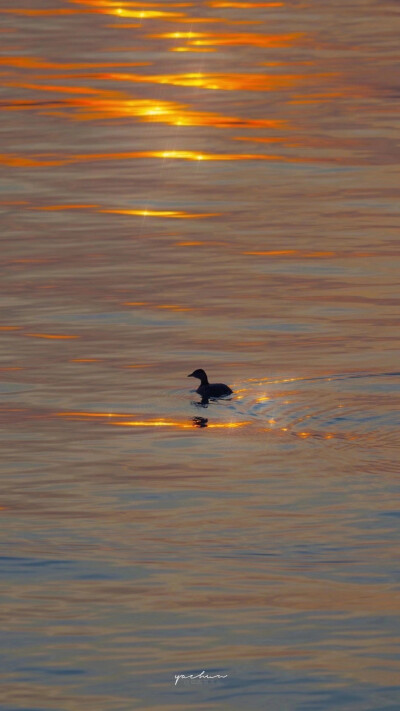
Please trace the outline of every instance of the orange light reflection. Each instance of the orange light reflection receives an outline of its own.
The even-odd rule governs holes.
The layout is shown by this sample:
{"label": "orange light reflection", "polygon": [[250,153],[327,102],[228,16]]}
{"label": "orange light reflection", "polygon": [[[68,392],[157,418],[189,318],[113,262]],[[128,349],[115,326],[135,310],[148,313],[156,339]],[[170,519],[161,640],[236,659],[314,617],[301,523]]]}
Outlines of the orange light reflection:
{"label": "orange light reflection", "polygon": [[190,311],[195,310],[191,307],[183,307],[179,305],[169,304],[165,304],[167,305],[154,305],[154,308],[165,309],[170,310],[175,312]]}
{"label": "orange light reflection", "polygon": [[40,9],[18,8],[2,8],[0,12],[8,14],[21,15],[29,17],[34,16],[58,16],[93,13],[97,11],[93,10],[88,10],[68,8],[56,8]]}
{"label": "orange light reflection", "polygon": [[[80,5],[100,7],[120,7],[121,3],[121,0],[69,0],[70,3]],[[143,0],[142,1],[134,0],[123,0],[123,5],[142,8],[144,4]],[[170,7],[190,7],[194,4],[191,2],[171,2],[173,3],[168,3]],[[146,2],[146,7],[154,8],[166,6],[164,2]]]}
{"label": "orange light reflection", "polygon": [[[144,151],[121,153],[97,154],[93,153],[72,155],[67,154],[50,157],[46,154],[27,157],[10,154],[0,154],[0,164],[12,167],[43,167],[60,166],[84,162],[111,161],[145,159],[181,160],[190,161],[261,161],[286,160],[290,161],[291,159],[282,155],[235,153],[221,153],[217,154],[183,150],[168,150],[164,151]],[[96,208],[98,205],[69,205],[70,209]],[[270,138],[271,142],[279,142],[285,140],[281,138]],[[51,209],[58,209],[54,205]],[[63,209],[62,205],[59,209]]]}
{"label": "orange light reflection", "polygon": [[107,214],[117,214],[129,216],[153,217],[179,219],[194,219],[216,217],[222,213],[191,213],[179,210],[162,210],[140,209],[111,209],[101,208],[97,205],[70,205],[61,205],[33,206],[31,209],[39,211],[60,211],[72,209],[95,209],[97,212]]}
{"label": "orange light reflection", "polygon": [[29,337],[48,339],[62,340],[69,339],[77,339],[81,337],[77,335],[64,335],[52,334],[32,333],[23,334]]}
{"label": "orange light reflection", "polygon": [[[164,123],[168,125],[183,126],[211,126],[217,128],[264,128],[281,129],[289,126],[287,121],[272,119],[249,119],[231,116],[225,116],[210,112],[192,110],[188,105],[170,101],[143,99],[132,99],[120,93],[80,87],[60,87],[56,85],[46,85],[15,82],[9,82],[8,86],[40,92],[69,93],[74,96],[63,101],[64,108],[60,109],[57,105],[50,107],[46,101],[46,108],[40,105],[36,108],[45,115],[60,116],[80,121],[89,120],[106,120],[136,117],[139,121]],[[2,108],[9,111],[32,110],[32,103],[18,100]],[[90,95],[86,97],[78,96],[83,94]],[[75,113],[71,113],[70,109],[74,109]]]}
{"label": "orange light reflection", "polygon": [[[280,35],[245,32],[220,33],[216,32],[204,32],[201,36],[194,39],[188,39],[188,43],[192,46],[235,46],[248,45],[253,47],[270,48],[283,48],[298,44],[305,39],[307,35],[301,32],[290,33]],[[151,34],[149,38],[160,39],[175,39],[176,33],[170,33]],[[179,22],[187,22],[193,24],[194,18],[189,18],[186,20],[179,20]]]}
{"label": "orange light reflection", "polygon": [[80,358],[82,359],[70,359],[69,363],[70,362],[79,363],[83,363],[100,362],[100,359],[96,358],[90,358],[86,359]]}
{"label": "orange light reflection", "polygon": [[[191,307],[184,307],[178,304],[152,304],[148,302],[122,302],[122,305],[127,306],[147,306],[150,308],[165,309],[177,312],[187,311],[191,311],[195,310]],[[140,367],[138,366],[129,366],[132,367]]]}
{"label": "orange light reflection", "polygon": [[149,66],[151,62],[77,62],[70,63],[49,61],[34,57],[22,57],[12,55],[0,58],[0,65],[11,67],[27,69],[45,69],[58,71],[67,70],[80,70],[102,68]]}
{"label": "orange light reflection", "polygon": [[182,16],[182,17],[170,19],[171,18],[165,18],[165,21],[184,24],[190,24],[191,26],[195,24],[223,24],[224,26],[231,25],[258,25],[263,23],[259,20],[252,19],[240,20],[229,19],[225,17],[212,17],[208,16],[198,17],[190,17]]}
{"label": "orange light reflection", "polygon": [[193,219],[215,217],[220,215],[222,213],[189,213],[184,211],[172,210],[156,210],[112,209],[102,209],[98,212],[110,214],[117,214],[131,216],[155,217],[179,219]]}
{"label": "orange light reflection", "polygon": [[130,18],[143,20],[144,19],[171,19],[175,20],[182,17],[182,13],[172,12],[157,10],[132,10],[124,8],[119,7],[115,9],[111,8],[102,10],[104,14],[109,14],[118,16],[124,18]]}
{"label": "orange light reflection", "polygon": [[[113,73],[102,77],[115,81],[128,81],[138,83],[148,83],[201,88],[209,90],[241,91],[276,91],[291,88],[309,80],[309,76],[300,74],[267,74],[263,73],[243,74],[217,74],[193,72],[194,73],[153,75],[143,74]],[[320,75],[313,75],[313,79],[317,78],[322,79],[332,75]]]}
{"label": "orange light reflection", "polygon": [[[147,19],[167,19],[176,21],[185,17],[182,12],[174,12],[162,10],[138,10],[122,8],[119,3],[105,2],[98,2],[94,3],[84,2],[79,2],[78,4],[85,6],[80,8],[51,8],[41,9],[19,8],[3,8],[0,12],[15,15],[21,15],[29,17],[34,16],[60,16],[82,14],[91,14],[114,15],[126,18],[133,18],[142,20]],[[125,6],[129,4],[131,6],[135,4],[123,2]],[[160,4],[153,4],[153,7],[160,7]],[[143,4],[139,6],[143,9]]]}
{"label": "orange light reflection", "polygon": [[131,365],[127,365],[121,366],[124,368],[133,369],[137,369],[148,368],[152,366],[148,364],[133,364]]}
{"label": "orange light reflection", "polygon": [[[178,429],[191,429],[195,426],[192,422],[168,420],[161,418],[157,419],[142,420],[142,419],[114,422],[110,422],[113,426],[136,427],[174,427]],[[83,419],[100,418],[107,419],[121,417],[132,417],[132,414],[81,412],[56,412],[56,416],[74,419]],[[239,422],[219,423],[207,424],[207,427],[213,429],[236,429],[251,424],[249,421],[243,421]]]}
{"label": "orange light reflection", "polygon": [[[92,6],[96,8],[121,8],[122,4],[127,7],[143,9],[144,5],[149,8],[160,8],[165,7],[165,3],[163,2],[139,2],[132,0],[108,0],[68,0],[72,4],[87,6]],[[193,2],[169,2],[168,7],[178,8],[193,7]]]}
{"label": "orange light reflection", "polygon": [[[180,429],[192,429],[195,425],[192,423],[186,423],[174,421],[156,420],[143,420],[139,421],[119,422],[113,422],[112,424],[116,426],[137,427],[174,427]],[[207,428],[214,429],[233,429],[242,427],[251,423],[247,422],[238,422],[234,423],[207,423]]]}
{"label": "orange light reflection", "polygon": [[174,52],[188,52],[197,53],[212,52],[216,51],[215,49],[211,48],[198,48],[179,46],[177,47],[173,47],[169,48],[169,51]]}

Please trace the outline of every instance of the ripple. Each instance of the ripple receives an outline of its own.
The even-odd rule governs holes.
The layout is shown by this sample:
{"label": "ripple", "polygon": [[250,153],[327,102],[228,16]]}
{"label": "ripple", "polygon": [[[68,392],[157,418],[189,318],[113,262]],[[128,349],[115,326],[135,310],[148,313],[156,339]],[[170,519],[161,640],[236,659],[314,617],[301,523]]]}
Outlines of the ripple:
{"label": "ripple", "polygon": [[[279,432],[305,439],[320,440],[335,440],[340,443],[355,441],[361,441],[371,447],[390,447],[395,443],[400,422],[400,416],[394,400],[400,389],[400,373],[366,373],[334,374],[315,377],[252,381],[250,387],[239,389],[240,413],[249,415],[258,427],[262,426],[267,430]],[[362,379],[362,388],[357,388],[359,379]]]}

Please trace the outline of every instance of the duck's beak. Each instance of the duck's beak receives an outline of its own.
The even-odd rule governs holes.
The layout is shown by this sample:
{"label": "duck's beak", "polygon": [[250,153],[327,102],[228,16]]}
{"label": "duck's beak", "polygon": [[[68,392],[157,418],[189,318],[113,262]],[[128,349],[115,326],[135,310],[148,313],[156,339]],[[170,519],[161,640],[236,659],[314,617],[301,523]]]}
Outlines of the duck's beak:
{"label": "duck's beak", "polygon": [[188,377],[194,377],[194,373],[192,373],[187,376]]}

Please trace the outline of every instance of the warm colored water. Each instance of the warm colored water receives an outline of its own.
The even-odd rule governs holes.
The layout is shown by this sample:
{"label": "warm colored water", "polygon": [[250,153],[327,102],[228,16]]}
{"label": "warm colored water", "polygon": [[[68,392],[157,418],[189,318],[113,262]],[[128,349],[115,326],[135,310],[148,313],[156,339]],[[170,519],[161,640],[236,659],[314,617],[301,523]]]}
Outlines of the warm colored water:
{"label": "warm colored water", "polygon": [[[1,350],[2,487],[0,518],[2,526],[2,711],[100,711],[232,711],[396,711],[400,708],[398,523],[399,334],[398,69],[399,30],[396,0],[280,2],[122,2],[95,0],[2,0],[1,41],[2,283]],[[197,367],[206,367],[212,380],[227,382],[237,391],[232,400],[199,407],[186,375]],[[174,685],[174,675],[204,671],[228,676],[224,680]]]}

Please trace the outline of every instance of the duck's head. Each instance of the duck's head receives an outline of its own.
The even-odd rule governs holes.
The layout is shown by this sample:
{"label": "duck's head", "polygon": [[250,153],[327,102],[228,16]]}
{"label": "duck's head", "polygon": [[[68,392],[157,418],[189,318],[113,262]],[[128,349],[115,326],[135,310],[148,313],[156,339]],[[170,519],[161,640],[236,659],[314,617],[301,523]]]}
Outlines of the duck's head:
{"label": "duck's head", "polygon": [[203,383],[203,381],[208,382],[207,376],[204,370],[202,369],[196,369],[190,374],[186,377],[194,377],[200,379]]}

